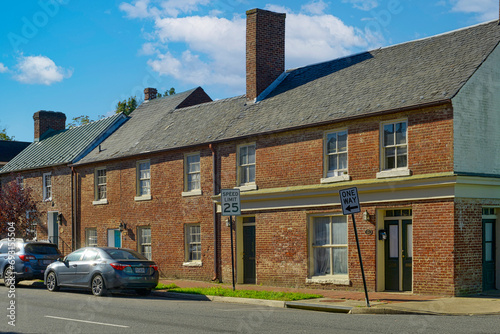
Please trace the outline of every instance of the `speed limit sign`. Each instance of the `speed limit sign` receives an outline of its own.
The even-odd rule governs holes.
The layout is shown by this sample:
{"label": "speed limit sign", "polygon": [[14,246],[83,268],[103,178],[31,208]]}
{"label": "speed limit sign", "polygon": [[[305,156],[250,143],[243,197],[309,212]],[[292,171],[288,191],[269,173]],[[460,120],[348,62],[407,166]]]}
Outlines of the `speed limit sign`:
{"label": "speed limit sign", "polygon": [[222,205],[221,212],[222,216],[237,216],[241,215],[240,191],[239,189],[221,189],[221,207]]}

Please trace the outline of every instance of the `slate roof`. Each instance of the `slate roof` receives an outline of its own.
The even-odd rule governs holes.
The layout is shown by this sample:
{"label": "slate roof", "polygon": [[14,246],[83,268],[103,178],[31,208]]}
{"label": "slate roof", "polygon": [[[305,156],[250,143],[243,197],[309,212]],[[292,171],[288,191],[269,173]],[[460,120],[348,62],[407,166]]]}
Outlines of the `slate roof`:
{"label": "slate roof", "polygon": [[30,145],[30,142],[10,141],[0,140],[0,164],[5,163],[9,161],[13,158],[29,145]]}
{"label": "slate roof", "polygon": [[97,146],[101,140],[111,133],[114,129],[126,120],[125,114],[114,114],[114,115],[94,122],[73,128],[46,134],[43,137],[40,141],[32,143],[5,165],[0,171],[0,173],[4,173],[27,170],[70,163],[78,161],[83,154]]}
{"label": "slate roof", "polygon": [[[243,137],[332,122],[410,107],[450,101],[500,42],[500,27],[497,20],[487,23],[419,40],[388,47],[287,71],[282,81],[262,100],[256,103],[247,103],[244,96],[200,104],[192,107],[175,109],[176,103],[186,96],[187,92],[142,105],[135,111],[132,119],[105,141],[102,145],[109,153],[94,151],[81,160],[82,164],[145,153],[223,141]],[[134,140],[128,141],[128,136],[133,136]]]}

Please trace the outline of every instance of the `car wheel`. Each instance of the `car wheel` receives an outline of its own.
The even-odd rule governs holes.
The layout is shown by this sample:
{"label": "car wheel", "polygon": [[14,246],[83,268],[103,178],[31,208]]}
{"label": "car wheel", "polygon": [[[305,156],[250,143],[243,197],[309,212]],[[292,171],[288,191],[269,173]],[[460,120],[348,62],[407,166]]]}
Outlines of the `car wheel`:
{"label": "car wheel", "polygon": [[143,296],[147,296],[150,295],[152,290],[150,289],[136,289],[136,293],[139,295]]}
{"label": "car wheel", "polygon": [[47,285],[47,289],[52,292],[54,291],[58,291],[59,290],[59,286],[57,284],[57,280],[56,275],[54,272],[50,272],[47,277],[46,281]]}
{"label": "car wheel", "polygon": [[102,276],[98,274],[93,277],[91,286],[92,292],[95,296],[102,296],[106,294],[106,289],[103,277]]}
{"label": "car wheel", "polygon": [[9,264],[4,270],[3,274],[4,284],[7,287],[9,287],[13,285],[15,286],[19,282],[16,278],[14,273],[12,272],[11,267]]}

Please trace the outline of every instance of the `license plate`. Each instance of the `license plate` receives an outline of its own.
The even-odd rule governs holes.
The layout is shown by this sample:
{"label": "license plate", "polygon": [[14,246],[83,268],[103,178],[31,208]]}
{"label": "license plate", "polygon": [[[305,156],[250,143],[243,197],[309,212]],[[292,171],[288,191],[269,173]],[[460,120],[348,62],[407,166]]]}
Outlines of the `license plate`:
{"label": "license plate", "polygon": [[144,274],[145,272],[145,268],[135,268],[135,272],[139,274]]}

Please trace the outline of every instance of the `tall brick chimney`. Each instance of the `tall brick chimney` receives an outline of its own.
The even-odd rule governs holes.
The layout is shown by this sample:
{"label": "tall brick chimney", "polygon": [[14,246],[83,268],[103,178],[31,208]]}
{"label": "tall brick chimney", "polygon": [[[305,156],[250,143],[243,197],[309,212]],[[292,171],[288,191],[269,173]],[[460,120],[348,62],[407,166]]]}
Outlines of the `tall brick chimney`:
{"label": "tall brick chimney", "polygon": [[246,12],[247,16],[246,35],[246,95],[247,101],[252,101],[283,73],[285,69],[285,20],[286,14],[277,13],[260,9],[253,9]]}
{"label": "tall brick chimney", "polygon": [[66,125],[65,123],[66,119],[65,113],[50,111],[41,110],[33,114],[34,124],[34,140],[37,141],[50,129],[57,131],[64,130]]}
{"label": "tall brick chimney", "polygon": [[145,97],[145,101],[151,100],[156,98],[157,96],[157,89],[153,88],[145,88],[144,91]]}

